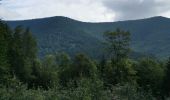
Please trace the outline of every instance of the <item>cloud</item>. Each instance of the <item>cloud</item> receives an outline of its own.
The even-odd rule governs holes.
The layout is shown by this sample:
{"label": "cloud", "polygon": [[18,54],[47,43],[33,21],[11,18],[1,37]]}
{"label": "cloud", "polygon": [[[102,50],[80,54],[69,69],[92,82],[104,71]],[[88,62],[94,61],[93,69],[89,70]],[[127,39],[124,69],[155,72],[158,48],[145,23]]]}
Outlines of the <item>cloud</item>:
{"label": "cloud", "polygon": [[[120,20],[137,19],[144,18],[148,17],[164,15],[163,13],[165,13],[169,11],[170,7],[169,4],[170,6],[170,0],[103,0],[103,5],[112,11],[116,14],[116,20]],[[166,17],[170,17],[170,15],[168,16]]]}
{"label": "cloud", "polygon": [[[23,0],[8,0],[3,2],[5,6],[13,11],[17,12],[15,13],[22,15],[19,17],[14,17],[12,18],[16,20],[21,19],[25,19],[40,18],[52,16],[65,16],[73,18],[78,20],[85,21],[93,22],[102,21],[113,21],[114,18],[114,14],[111,13],[107,13],[107,9],[102,4],[102,2],[97,2],[93,0],[25,0],[23,3]],[[10,19],[5,17],[6,20]]]}
{"label": "cloud", "polygon": [[0,8],[0,17],[2,17],[6,19],[7,20],[17,20],[28,19],[39,18],[55,16],[64,16],[83,21],[92,22],[103,22],[112,21],[123,20],[136,19],[149,17],[154,16],[158,16],[162,15],[163,16],[170,17],[170,0],[2,0],[2,4]]}
{"label": "cloud", "polygon": [[7,8],[1,5],[0,6],[0,19],[13,19],[15,16],[15,18],[19,17],[19,13],[18,15],[16,12],[14,12]]}

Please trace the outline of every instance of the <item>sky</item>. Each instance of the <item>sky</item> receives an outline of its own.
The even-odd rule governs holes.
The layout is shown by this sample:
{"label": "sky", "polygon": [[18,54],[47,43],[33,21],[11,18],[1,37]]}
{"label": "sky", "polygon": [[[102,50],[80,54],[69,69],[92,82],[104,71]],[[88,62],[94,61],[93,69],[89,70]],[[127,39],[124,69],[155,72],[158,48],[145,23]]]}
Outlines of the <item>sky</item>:
{"label": "sky", "polygon": [[169,17],[170,19],[170,0],[2,0],[0,6],[0,18],[4,20],[22,20],[40,18],[56,16],[63,16],[86,22],[109,22],[127,20],[141,19],[156,16],[160,16]]}

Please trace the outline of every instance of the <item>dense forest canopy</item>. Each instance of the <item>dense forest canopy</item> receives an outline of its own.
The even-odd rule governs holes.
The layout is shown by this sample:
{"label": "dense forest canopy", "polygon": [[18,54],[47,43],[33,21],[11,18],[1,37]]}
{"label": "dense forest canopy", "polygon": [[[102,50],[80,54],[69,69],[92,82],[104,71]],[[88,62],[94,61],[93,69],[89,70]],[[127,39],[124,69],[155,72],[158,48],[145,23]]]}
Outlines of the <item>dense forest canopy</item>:
{"label": "dense forest canopy", "polygon": [[130,43],[132,50],[131,54],[130,56],[134,58],[140,57],[145,55],[148,56],[149,55],[154,57],[155,56],[161,59],[166,59],[169,57],[170,53],[169,51],[170,47],[169,42],[170,44],[170,34],[169,36],[170,28],[170,19],[168,18],[162,17],[160,16],[149,18],[137,20],[123,21],[114,22],[102,23],[90,23],[78,21],[73,19],[61,16],[57,16],[55,17],[45,18],[28,20],[16,21],[5,21],[13,28],[14,28],[19,25],[23,25],[25,27],[29,27],[31,30],[34,37],[36,37],[39,51],[39,57],[43,57],[48,53],[63,52],[63,51],[70,55],[72,57],[78,53],[82,52],[87,55],[94,59],[101,59],[102,55],[105,54],[103,49],[101,48],[105,48],[105,44],[102,43],[104,42],[103,33],[106,31],[114,31],[117,29],[115,28],[120,28],[124,30],[129,30],[131,34],[131,39]]}
{"label": "dense forest canopy", "polygon": [[114,31],[109,31],[104,33],[104,37],[106,46],[106,51],[107,55],[103,55],[102,59],[98,60],[92,59],[86,55],[82,53],[77,54],[73,57],[71,57],[67,54],[63,52],[58,52],[54,54],[48,55],[41,59],[37,55],[38,50],[37,47],[37,42],[31,32],[30,28],[25,28],[21,26],[17,26],[15,29],[11,29],[7,24],[1,21],[0,24],[0,100],[164,100],[170,96],[170,60],[164,61],[160,61],[155,58],[146,57],[138,59],[131,59],[129,56],[131,51],[130,42],[130,32],[124,30],[118,29]]}

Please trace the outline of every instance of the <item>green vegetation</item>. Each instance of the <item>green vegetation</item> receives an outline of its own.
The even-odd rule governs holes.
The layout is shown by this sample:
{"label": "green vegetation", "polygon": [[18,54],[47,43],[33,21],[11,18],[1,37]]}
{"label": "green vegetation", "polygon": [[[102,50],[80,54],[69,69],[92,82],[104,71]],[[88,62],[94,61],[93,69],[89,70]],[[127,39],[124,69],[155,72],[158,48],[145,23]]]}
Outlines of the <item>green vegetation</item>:
{"label": "green vegetation", "polygon": [[155,56],[161,59],[166,59],[169,57],[170,53],[169,51],[170,47],[170,37],[169,33],[170,29],[170,20],[169,18],[161,17],[161,16],[150,18],[138,20],[124,21],[115,22],[99,23],[90,23],[77,21],[69,18],[60,16],[56,16],[56,17],[37,19],[20,21],[12,21],[6,22],[13,28],[14,28],[19,25],[22,25],[26,27],[30,27],[31,30],[33,34],[37,39],[38,46],[39,50],[39,56],[42,57],[49,53],[61,52],[65,52],[71,56],[72,57],[76,55],[77,53],[81,53],[82,52],[87,55],[94,59],[101,59],[102,55],[105,54],[103,49],[101,48],[105,48],[105,45],[103,45],[103,33],[107,31],[114,31],[117,29],[115,28],[120,28],[124,30],[129,30],[131,34],[131,48],[133,48],[133,51],[131,52],[131,56],[136,58],[138,57],[151,55],[149,56]]}
{"label": "green vegetation", "polygon": [[92,59],[86,55],[81,53],[76,54],[74,57],[71,57],[65,53],[59,52],[52,54],[47,55],[41,59],[37,57],[37,46],[36,39],[32,35],[31,31],[20,26],[16,27],[15,29],[11,29],[6,23],[0,22],[0,89],[0,100],[166,100],[170,95],[170,78],[169,80],[170,72],[170,60],[166,62],[160,61],[157,59],[148,57],[137,59],[131,59],[129,56],[131,51],[130,44],[131,41],[130,36],[130,32],[119,29],[112,31],[105,32],[104,35],[106,51],[105,50],[104,55],[100,61]]}

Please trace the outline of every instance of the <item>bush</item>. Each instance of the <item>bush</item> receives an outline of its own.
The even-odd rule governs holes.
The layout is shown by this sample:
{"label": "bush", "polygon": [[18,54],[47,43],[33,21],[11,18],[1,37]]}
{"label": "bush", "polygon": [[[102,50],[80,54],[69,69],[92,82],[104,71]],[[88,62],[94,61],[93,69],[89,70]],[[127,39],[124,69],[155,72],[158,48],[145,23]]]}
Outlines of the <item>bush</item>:
{"label": "bush", "polygon": [[118,85],[113,87],[114,100],[156,100],[152,95],[152,93],[150,92],[145,92],[139,89],[134,85],[128,84],[126,84],[122,86]]}

